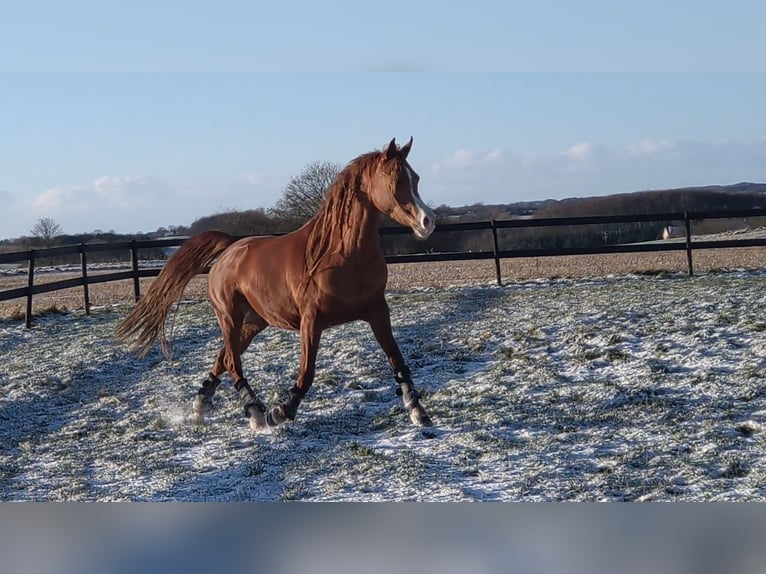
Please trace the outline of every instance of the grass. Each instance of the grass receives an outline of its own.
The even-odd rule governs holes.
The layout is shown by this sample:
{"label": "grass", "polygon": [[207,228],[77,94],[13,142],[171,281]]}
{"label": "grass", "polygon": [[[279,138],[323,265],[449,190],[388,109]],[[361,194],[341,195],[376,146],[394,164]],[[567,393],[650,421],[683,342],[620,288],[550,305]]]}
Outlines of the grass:
{"label": "grass", "polygon": [[611,348],[606,352],[606,356],[609,361],[626,361],[631,359],[631,354],[621,349],[615,348]]}
{"label": "grass", "polygon": [[[670,282],[658,293],[656,280],[643,278],[557,286],[511,286],[503,290],[454,290],[444,303],[437,292],[413,302],[403,293],[391,311],[404,354],[413,360],[413,376],[436,428],[411,428],[384,358],[365,326],[327,331],[321,350],[322,369],[295,422],[259,436],[249,432],[235,391],[227,380],[216,396],[217,407],[206,426],[196,427],[181,421],[219,343],[205,338],[215,332],[208,304],[191,304],[179,313],[177,332],[202,332],[198,337],[180,337],[177,364],[139,360],[113,349],[97,363],[88,362],[119,317],[106,315],[45,322],[47,327],[4,337],[8,376],[0,409],[0,439],[13,450],[0,453],[3,499],[237,500],[669,500],[763,500],[761,453],[766,443],[760,413],[766,409],[766,380],[762,371],[764,336],[752,326],[763,318],[755,311],[742,317],[742,309],[757,309],[762,297],[762,276]],[[295,378],[299,342],[269,329],[243,358],[251,383],[264,401],[280,400]],[[19,374],[31,368],[46,371],[73,390],[66,392]],[[703,327],[681,331],[688,310]],[[721,314],[737,319],[729,326],[715,320]],[[580,361],[589,349],[598,360]],[[653,298],[652,313],[646,312],[648,294]]]}
{"label": "grass", "polygon": [[356,457],[371,457],[376,455],[376,451],[372,448],[368,446],[363,445],[356,441],[350,443],[348,449],[349,453]]}
{"label": "grass", "polygon": [[[66,306],[60,306],[55,303],[51,303],[34,311],[32,317],[40,317],[62,315],[69,313],[69,311]],[[19,306],[8,309],[0,316],[0,320],[5,320],[13,322],[21,322],[26,320],[26,311]]]}
{"label": "grass", "polygon": [[14,307],[2,314],[0,319],[15,322],[20,322],[25,320],[26,314],[24,310],[20,307]]}
{"label": "grass", "polygon": [[749,463],[738,456],[731,456],[726,462],[725,466],[719,469],[715,474],[716,478],[729,479],[733,479],[744,478],[750,473],[751,469]]}

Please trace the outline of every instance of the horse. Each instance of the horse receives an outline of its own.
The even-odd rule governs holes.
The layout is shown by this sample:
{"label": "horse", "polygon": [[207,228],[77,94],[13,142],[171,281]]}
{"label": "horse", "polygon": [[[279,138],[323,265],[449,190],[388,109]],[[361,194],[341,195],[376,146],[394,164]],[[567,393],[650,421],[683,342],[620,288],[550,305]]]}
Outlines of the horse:
{"label": "horse", "polygon": [[[418,239],[427,239],[435,229],[436,215],[422,200],[418,191],[419,176],[407,161],[413,138],[400,148],[393,139],[383,149],[365,153],[352,160],[330,185],[316,214],[297,230],[278,236],[255,236],[238,239],[219,231],[205,231],[190,238],[172,255],[146,293],[116,329],[117,338],[132,343],[142,358],[158,339],[164,352],[168,354],[165,322],[170,310],[193,277],[209,267],[207,295],[215,311],[224,344],[193,401],[192,420],[199,424],[212,407],[212,400],[225,372],[230,375],[252,429],[257,432],[295,419],[299,405],[312,385],[321,334],[325,329],[354,321],[366,321],[389,362],[403,402],[413,424],[427,427],[433,423],[422,405],[410,371],[392,333],[390,310],[385,297],[388,272],[379,239],[381,213],[410,228]],[[269,326],[300,332],[300,365],[297,380],[289,390],[287,400],[267,410],[243,374],[241,357],[257,334]]]}

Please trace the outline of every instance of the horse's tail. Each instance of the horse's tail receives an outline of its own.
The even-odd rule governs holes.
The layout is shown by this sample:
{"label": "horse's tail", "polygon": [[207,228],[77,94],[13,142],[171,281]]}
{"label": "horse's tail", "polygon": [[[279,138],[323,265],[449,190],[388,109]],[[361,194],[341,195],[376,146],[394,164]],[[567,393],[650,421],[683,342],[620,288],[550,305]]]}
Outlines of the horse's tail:
{"label": "horse's tail", "polygon": [[116,336],[123,341],[131,340],[139,358],[145,356],[155,342],[159,339],[164,354],[169,356],[165,327],[165,321],[173,304],[179,299],[188,283],[199,273],[205,270],[207,266],[235,240],[227,234],[216,231],[206,231],[186,240],[175,253],[170,257],[158,276],[130,313],[116,329]]}

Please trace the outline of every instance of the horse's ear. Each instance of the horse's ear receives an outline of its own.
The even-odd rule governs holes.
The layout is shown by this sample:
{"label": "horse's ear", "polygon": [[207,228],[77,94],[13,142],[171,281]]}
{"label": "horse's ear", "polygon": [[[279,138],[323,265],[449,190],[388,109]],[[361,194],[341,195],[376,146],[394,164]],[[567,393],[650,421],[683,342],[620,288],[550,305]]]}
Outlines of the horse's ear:
{"label": "horse's ear", "polygon": [[395,138],[393,138],[388,145],[385,150],[384,154],[386,160],[390,160],[397,156],[398,150],[395,142]]}
{"label": "horse's ear", "polygon": [[402,159],[406,159],[410,151],[413,141],[413,139],[411,135],[410,139],[407,144],[406,144],[400,148],[399,152],[401,155]]}

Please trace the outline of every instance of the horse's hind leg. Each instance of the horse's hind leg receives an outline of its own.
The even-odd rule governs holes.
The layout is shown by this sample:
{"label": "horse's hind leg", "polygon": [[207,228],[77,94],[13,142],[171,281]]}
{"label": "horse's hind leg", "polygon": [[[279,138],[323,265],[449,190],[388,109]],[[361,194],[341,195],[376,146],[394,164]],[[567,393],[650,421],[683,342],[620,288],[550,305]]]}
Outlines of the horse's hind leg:
{"label": "horse's hind leg", "polygon": [[[204,420],[204,415],[212,410],[213,406],[212,399],[218,387],[221,383],[220,376],[227,371],[225,358],[227,351],[226,346],[222,347],[212,368],[203,382],[194,400],[193,407],[193,421],[200,425]],[[240,355],[246,351],[254,337],[266,327],[266,323],[261,321],[259,317],[257,322],[250,322],[243,324],[238,348]]]}
{"label": "horse's hind leg", "polygon": [[203,383],[194,402],[195,419],[200,419],[205,411],[212,405],[212,397],[220,382],[220,375],[228,371],[243,402],[246,416],[250,419],[250,426],[257,431],[266,428],[265,405],[260,401],[244,376],[241,363],[241,355],[249,346],[253,338],[268,325],[261,317],[249,311],[246,322],[237,314],[220,313],[216,311],[223,336],[224,344],[208,377]]}
{"label": "horse's hind leg", "polygon": [[193,410],[192,419],[195,424],[202,424],[204,421],[204,415],[213,409],[213,405],[212,400],[217,388],[220,384],[220,379],[211,371],[203,382],[196,395],[193,404]]}
{"label": "horse's hind leg", "polygon": [[384,299],[381,304],[370,315],[367,320],[370,325],[376,339],[385,353],[394,372],[395,378],[399,386],[396,393],[402,397],[404,405],[408,410],[411,421],[415,424],[421,426],[432,426],[432,421],[419,401],[419,395],[411,378],[411,373],[404,361],[403,356],[393,336],[390,320],[390,312],[387,304]]}
{"label": "horse's hind leg", "polygon": [[253,337],[265,327],[266,323],[261,321],[257,323],[248,323],[243,332],[243,325],[238,329],[221,329],[224,333],[224,364],[234,383],[235,388],[239,394],[244,407],[245,416],[249,419],[251,428],[255,430],[263,430],[267,428],[265,409],[265,405],[260,401],[244,376],[241,363],[241,355],[250,343]]}
{"label": "horse's hind leg", "polygon": [[267,322],[257,316],[257,320],[245,323],[242,328],[236,360],[235,371],[241,376],[238,380],[232,375],[234,379],[234,387],[237,391],[243,404],[245,411],[245,415],[250,421],[250,427],[254,430],[262,430],[267,428],[266,419],[266,407],[256,395],[242,374],[242,367],[241,356],[247,349],[255,336],[266,328]]}

